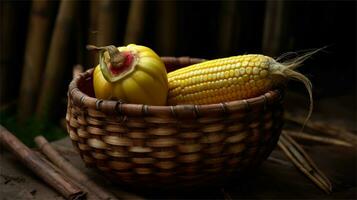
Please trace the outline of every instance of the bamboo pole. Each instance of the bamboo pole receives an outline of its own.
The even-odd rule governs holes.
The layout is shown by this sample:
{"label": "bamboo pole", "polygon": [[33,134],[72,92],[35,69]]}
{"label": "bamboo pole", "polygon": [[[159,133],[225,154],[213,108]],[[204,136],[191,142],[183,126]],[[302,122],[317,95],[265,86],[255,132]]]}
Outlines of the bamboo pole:
{"label": "bamboo pole", "polygon": [[157,42],[159,53],[162,56],[173,55],[175,54],[176,46],[177,22],[176,1],[163,1],[158,4],[158,25],[156,33],[157,37]]}
{"label": "bamboo pole", "polygon": [[118,36],[118,26],[120,26],[120,24],[118,24],[119,17],[119,13],[117,7],[117,2],[114,0],[103,0],[98,2],[98,21],[97,23],[98,27],[97,46],[102,46],[115,45],[115,41],[117,40]]}
{"label": "bamboo pole", "polygon": [[[89,3],[89,17],[88,34],[88,38],[87,43],[90,44],[97,44],[98,28],[98,10],[99,4],[98,0],[90,0]],[[89,51],[85,51],[86,59],[86,65],[83,67],[86,69],[94,67],[99,63],[97,54],[95,52]]]}
{"label": "bamboo pole", "polygon": [[124,44],[137,43],[139,42],[141,38],[143,33],[144,21],[146,12],[145,11],[145,0],[132,0],[130,6],[129,10],[129,14],[126,27],[126,30],[124,38]]}
{"label": "bamboo pole", "polygon": [[229,55],[231,50],[232,50],[234,28],[235,20],[236,7],[237,3],[236,1],[224,1],[220,4],[222,4],[221,14],[219,36],[219,40],[216,40],[220,43],[218,45],[220,48],[220,54],[222,57],[227,56]]}
{"label": "bamboo pole", "polygon": [[86,44],[85,39],[86,35],[85,29],[85,25],[84,20],[85,22],[84,15],[85,14],[84,12],[81,8],[80,11],[77,12],[77,16],[80,15],[80,17],[76,17],[75,28],[76,55],[75,63],[80,65],[84,65],[85,59],[85,54],[86,50],[85,48]]}
{"label": "bamboo pole", "polygon": [[263,41],[262,48],[265,55],[273,56],[277,56],[282,46],[286,41],[284,29],[286,24],[287,18],[287,13],[286,8],[287,10],[286,2],[282,0],[277,0],[273,1],[266,1],[266,11],[263,32]]}
{"label": "bamboo pole", "polygon": [[15,45],[16,37],[16,24],[15,22],[18,18],[16,14],[16,5],[9,1],[0,1],[0,26],[1,30],[0,39],[0,105],[7,103],[11,98],[11,90],[9,86],[11,83],[11,73],[14,71],[13,68],[16,63],[17,55],[15,49],[17,45]]}
{"label": "bamboo pole", "polygon": [[20,94],[18,108],[18,119],[22,122],[28,118],[33,113],[35,109],[38,92],[40,88],[41,78],[42,72],[46,62],[47,52],[51,32],[52,20],[53,13],[55,6],[55,2],[47,0],[34,0],[32,4],[30,20],[29,24],[29,28],[26,45],[24,62],[24,66],[20,89]]}
{"label": "bamboo pole", "polygon": [[85,174],[76,168],[56,151],[48,142],[43,136],[38,136],[36,137],[35,138],[35,142],[39,148],[42,153],[53,163],[62,170],[70,177],[74,179],[79,183],[80,183],[85,186],[88,190],[89,191],[94,194],[101,199],[117,199],[114,195],[107,191],[103,188],[99,186],[95,183]]}
{"label": "bamboo pole", "polygon": [[36,174],[43,180],[55,189],[62,195],[67,199],[83,199],[86,194],[75,184],[71,180],[64,176],[57,170],[55,169],[35,153],[26,146],[20,141],[11,133],[5,128],[0,124],[0,142],[13,152],[19,160]]}
{"label": "bamboo pole", "polygon": [[53,112],[50,111],[54,108],[55,102],[59,95],[59,91],[61,86],[64,74],[67,56],[70,46],[70,37],[74,28],[75,18],[76,11],[78,7],[78,1],[66,0],[62,0],[60,5],[59,12],[57,17],[53,34],[51,41],[49,53],[44,74],[44,79],[42,85],[41,91],[38,102],[36,112],[36,116],[40,119],[46,119],[50,117]]}

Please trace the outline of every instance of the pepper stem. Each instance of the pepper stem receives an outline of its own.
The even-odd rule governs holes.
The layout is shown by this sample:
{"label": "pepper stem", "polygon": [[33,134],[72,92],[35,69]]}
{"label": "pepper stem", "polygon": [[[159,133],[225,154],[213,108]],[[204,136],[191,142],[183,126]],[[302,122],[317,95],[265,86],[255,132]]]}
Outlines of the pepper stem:
{"label": "pepper stem", "polygon": [[[100,60],[104,60],[104,52],[107,51],[108,51],[110,60],[109,62],[111,65],[111,67],[120,67],[124,62],[125,58],[119,50],[113,45],[106,46],[102,47],[98,47],[93,45],[88,45],[85,47],[89,50],[93,50],[100,51],[99,58]],[[104,63],[105,65],[107,64],[105,63]]]}

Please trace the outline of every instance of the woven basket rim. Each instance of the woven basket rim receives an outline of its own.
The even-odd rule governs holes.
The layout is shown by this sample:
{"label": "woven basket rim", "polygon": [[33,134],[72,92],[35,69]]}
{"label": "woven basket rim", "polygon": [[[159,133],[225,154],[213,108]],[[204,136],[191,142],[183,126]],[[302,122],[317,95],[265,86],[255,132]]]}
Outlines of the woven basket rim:
{"label": "woven basket rim", "polygon": [[82,107],[82,106],[106,113],[119,113],[127,115],[142,116],[149,114],[160,114],[178,117],[181,116],[196,116],[217,113],[230,113],[238,111],[248,111],[256,108],[260,109],[265,108],[269,105],[282,100],[283,96],[283,92],[282,89],[275,89],[265,93],[265,94],[259,96],[241,100],[237,100],[212,104],[199,105],[187,104],[168,106],[160,106],[139,104],[123,103],[119,101],[98,99],[90,96],[81,91],[78,86],[81,82],[93,75],[94,68],[91,68],[73,78],[73,79],[69,85],[68,96],[77,106]]}

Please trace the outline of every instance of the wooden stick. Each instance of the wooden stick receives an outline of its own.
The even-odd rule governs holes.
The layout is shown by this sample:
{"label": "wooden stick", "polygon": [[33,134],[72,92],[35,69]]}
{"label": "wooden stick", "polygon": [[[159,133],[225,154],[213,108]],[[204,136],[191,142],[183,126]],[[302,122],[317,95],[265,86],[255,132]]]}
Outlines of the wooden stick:
{"label": "wooden stick", "polygon": [[321,143],[337,145],[339,146],[352,147],[353,145],[347,142],[333,138],[327,137],[323,137],[309,134],[302,132],[295,131],[289,130],[283,130],[284,133],[295,138],[301,139],[309,141],[319,142]]}
{"label": "wooden stick", "polygon": [[[346,141],[355,146],[357,146],[357,135],[346,129],[342,127],[338,127],[337,125],[332,125],[329,123],[321,121],[313,120],[315,121],[311,120],[304,126],[306,127],[316,131],[340,138]],[[302,125],[304,121],[304,117],[297,115],[293,115],[287,112],[284,116],[285,119],[292,122]]]}
{"label": "wooden stick", "polygon": [[129,14],[127,22],[125,35],[124,38],[124,44],[126,45],[132,43],[138,43],[142,37],[144,24],[145,14],[145,1],[143,0],[132,0],[130,3]]}
{"label": "wooden stick", "polygon": [[83,199],[86,194],[77,186],[67,178],[62,176],[59,172],[54,169],[44,161],[20,141],[11,133],[7,129],[0,125],[0,142],[3,144],[16,155],[19,160],[47,183],[55,189],[62,195],[67,199]]}
{"label": "wooden stick", "polygon": [[287,134],[282,133],[278,142],[278,146],[282,149],[285,154],[295,165],[298,169],[302,172],[320,188],[329,194],[332,190],[332,186],[330,182],[324,174],[320,171],[312,160],[307,154],[291,137],[286,135]]}
{"label": "wooden stick", "polygon": [[53,34],[51,41],[49,53],[44,74],[44,78],[39,99],[36,110],[36,117],[40,119],[46,120],[52,116],[54,106],[57,99],[58,98],[61,85],[63,83],[63,79],[65,68],[67,63],[66,60],[68,52],[69,52],[71,35],[74,28],[75,17],[76,11],[79,5],[79,1],[63,0],[60,5],[59,12],[57,17]]}
{"label": "wooden stick", "polygon": [[80,183],[85,186],[88,190],[92,192],[101,199],[117,199],[114,195],[107,191],[103,188],[99,186],[95,183],[85,174],[76,168],[56,151],[48,142],[43,136],[38,136],[36,137],[35,138],[35,142],[39,148],[42,153],[49,159],[58,167],[62,170],[69,176],[74,179],[79,183]]}
{"label": "wooden stick", "polygon": [[54,10],[56,3],[52,1],[46,0],[34,0],[32,4],[30,20],[26,46],[24,62],[24,66],[20,89],[20,93],[18,109],[18,118],[20,122],[23,122],[34,112],[36,104],[37,97],[40,87],[42,81],[41,79],[42,73],[46,63],[47,52],[49,44],[50,34],[49,34],[53,22],[52,18]]}

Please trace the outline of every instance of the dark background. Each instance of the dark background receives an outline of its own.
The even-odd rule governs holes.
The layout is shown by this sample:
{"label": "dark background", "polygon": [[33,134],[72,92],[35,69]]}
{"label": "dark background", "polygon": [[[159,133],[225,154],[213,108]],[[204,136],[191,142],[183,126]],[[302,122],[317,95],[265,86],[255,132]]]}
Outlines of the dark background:
{"label": "dark background", "polygon": [[[347,96],[356,101],[356,1],[146,1],[141,32],[135,43],[149,46],[161,56],[189,56],[210,59],[227,56],[251,53],[260,53],[275,57],[287,52],[295,52],[326,47],[307,61],[299,70],[310,78],[313,84],[315,102],[322,98],[330,98],[340,96]],[[1,89],[0,102],[3,107],[18,99],[24,59],[24,54],[31,10],[32,1],[1,1]],[[61,55],[66,62],[64,79],[61,79],[59,97],[63,102],[61,106],[57,106],[53,110],[58,111],[52,120],[57,122],[64,115],[66,103],[66,90],[71,78],[72,69],[75,64],[80,64],[87,68],[93,67],[92,59],[94,55],[85,50],[85,44],[93,42],[98,45],[105,45],[95,40],[102,30],[91,26],[90,8],[93,3],[100,4],[100,1],[80,1],[80,6],[77,10],[75,23],[68,50],[65,54]],[[124,45],[125,30],[129,25],[127,21],[131,1],[113,1],[108,12],[112,12],[115,19],[112,23],[108,21],[107,26],[111,26],[114,35],[106,45],[113,44],[117,46]],[[289,90],[305,93],[303,86],[299,83],[291,82],[289,86]],[[60,3],[59,1],[51,1],[54,5],[54,12],[50,15],[54,25]],[[277,12],[281,12],[280,18],[275,16]],[[356,105],[346,105],[354,109]],[[7,115],[2,114],[3,122]],[[277,26],[279,31],[274,31]]]}

